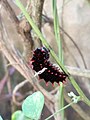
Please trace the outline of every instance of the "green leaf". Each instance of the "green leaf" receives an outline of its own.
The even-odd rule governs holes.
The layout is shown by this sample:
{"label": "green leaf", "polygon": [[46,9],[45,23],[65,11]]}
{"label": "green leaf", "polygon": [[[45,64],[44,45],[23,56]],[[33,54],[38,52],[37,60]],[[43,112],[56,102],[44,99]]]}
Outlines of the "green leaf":
{"label": "green leaf", "polygon": [[39,119],[44,105],[44,98],[43,94],[39,91],[37,92],[36,92],[29,96],[25,99],[22,105],[22,110],[25,116],[32,119],[37,120]]}
{"label": "green leaf", "polygon": [[32,120],[29,118],[25,117],[22,111],[20,110],[17,111],[12,114],[12,119],[10,120]]}
{"label": "green leaf", "polygon": [[4,120],[3,119],[0,114],[0,120]]}

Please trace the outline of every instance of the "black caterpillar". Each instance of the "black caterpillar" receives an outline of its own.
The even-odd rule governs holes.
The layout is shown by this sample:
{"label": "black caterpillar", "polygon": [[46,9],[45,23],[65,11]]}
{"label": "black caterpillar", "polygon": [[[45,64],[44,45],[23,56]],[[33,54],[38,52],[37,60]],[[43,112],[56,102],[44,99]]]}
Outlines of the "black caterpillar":
{"label": "black caterpillar", "polygon": [[[40,47],[42,48],[36,48],[38,49],[34,50],[32,60],[31,58],[30,63],[32,66],[33,70],[35,70],[37,72],[40,79],[44,79],[46,82],[47,84],[49,80],[52,84],[55,82],[57,82],[59,85],[59,82],[63,82],[67,80],[66,79],[67,75],[64,73],[59,71],[59,69],[55,66],[48,60],[49,58],[49,50],[44,47]],[[39,71],[42,71],[43,69],[43,72],[39,73]]]}

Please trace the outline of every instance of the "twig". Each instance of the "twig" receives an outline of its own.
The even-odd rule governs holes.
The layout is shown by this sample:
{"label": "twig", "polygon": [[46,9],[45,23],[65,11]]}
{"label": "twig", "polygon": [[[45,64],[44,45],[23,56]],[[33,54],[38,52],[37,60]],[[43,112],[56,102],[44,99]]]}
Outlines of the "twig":
{"label": "twig", "polygon": [[13,89],[13,94],[12,95],[13,101],[16,105],[21,106],[22,104],[22,102],[18,102],[16,99],[16,95],[17,91],[27,83],[30,81],[26,80],[22,82],[15,86],[14,91]]}
{"label": "twig", "polygon": [[1,94],[7,81],[8,76],[7,73],[1,81],[0,79],[0,94]]}
{"label": "twig", "polygon": [[67,69],[69,73],[73,75],[78,76],[89,78],[90,78],[90,70],[86,69],[81,69],[76,67],[66,66]]}
{"label": "twig", "polygon": [[[31,10],[28,11],[33,11],[31,13],[31,17],[33,20],[35,24],[36,24],[40,31],[41,31],[42,19],[42,12],[43,8],[44,0],[32,0],[30,1],[31,5]],[[38,47],[42,45],[42,44],[39,38],[36,34],[37,33],[34,33],[33,29],[31,32],[33,40],[34,40],[34,44],[35,48],[37,45]]]}
{"label": "twig", "polygon": [[2,55],[3,59],[3,64],[5,73],[7,76],[6,80],[7,78],[7,86],[9,94],[13,93],[12,92],[11,85],[11,80],[9,72],[6,65],[8,61],[6,59],[4,55],[5,54]]}

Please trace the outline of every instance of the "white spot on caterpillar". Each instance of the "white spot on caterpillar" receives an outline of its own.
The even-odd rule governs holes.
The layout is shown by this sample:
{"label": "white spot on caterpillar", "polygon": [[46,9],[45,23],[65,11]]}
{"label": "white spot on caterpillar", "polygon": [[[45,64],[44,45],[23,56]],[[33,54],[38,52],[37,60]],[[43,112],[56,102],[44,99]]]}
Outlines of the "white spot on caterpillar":
{"label": "white spot on caterpillar", "polygon": [[43,73],[47,68],[44,68],[38,72],[35,73],[34,77],[38,76],[38,75]]}

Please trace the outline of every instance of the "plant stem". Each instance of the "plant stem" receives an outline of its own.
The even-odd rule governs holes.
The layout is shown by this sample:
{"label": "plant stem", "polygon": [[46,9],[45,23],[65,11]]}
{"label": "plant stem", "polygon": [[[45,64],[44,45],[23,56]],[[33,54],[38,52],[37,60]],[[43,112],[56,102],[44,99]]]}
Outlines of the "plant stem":
{"label": "plant stem", "polygon": [[56,6],[57,0],[52,0],[53,11],[54,21],[54,27],[55,37],[57,42],[58,48],[58,52],[59,56],[58,54],[60,61],[62,61],[62,45],[60,37],[60,32],[59,25],[59,21],[58,17],[57,8]]}
{"label": "plant stem", "polygon": [[26,10],[22,4],[19,0],[16,0],[16,3],[23,13],[30,24],[40,39],[45,46],[49,49],[51,54],[56,61],[57,63],[63,71],[65,73],[68,75],[68,78],[72,84],[79,94],[82,100],[89,106],[90,106],[90,101],[85,95],[76,82],[72,76],[71,78],[71,76],[68,72],[67,70],[61,62],[56,55],[53,50],[47,42],[40,31],[39,30],[38,28],[30,17]]}
{"label": "plant stem", "polygon": [[[55,4],[57,4],[57,0],[52,0],[52,7],[53,11],[54,23],[54,27],[55,37],[57,42],[58,50],[58,55],[59,59],[62,63],[63,65],[64,62],[63,58],[62,45],[60,34],[59,21],[57,9],[57,5]],[[59,90],[58,103],[58,108],[60,109],[64,107],[64,97],[63,93],[64,89],[62,81],[60,84]],[[60,115],[62,117],[59,117],[63,120],[64,120],[64,110],[63,110]]]}
{"label": "plant stem", "polygon": [[[63,108],[64,106],[64,89],[62,81],[60,84],[59,91],[59,105],[60,103],[59,108]],[[61,115],[61,119],[64,120],[64,110],[62,110]]]}
{"label": "plant stem", "polygon": [[47,118],[44,120],[48,120],[63,110],[67,108],[73,104],[74,104],[72,101],[71,103],[62,108]]}

